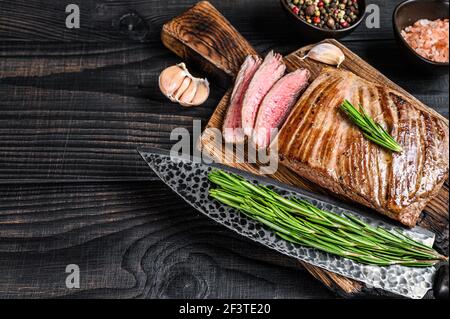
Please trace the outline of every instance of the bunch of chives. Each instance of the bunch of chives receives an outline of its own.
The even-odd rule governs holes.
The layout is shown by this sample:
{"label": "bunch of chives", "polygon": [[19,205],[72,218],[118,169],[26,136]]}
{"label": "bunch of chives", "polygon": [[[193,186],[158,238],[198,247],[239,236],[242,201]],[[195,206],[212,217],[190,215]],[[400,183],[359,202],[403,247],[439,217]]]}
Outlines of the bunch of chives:
{"label": "bunch of chives", "polygon": [[347,214],[343,216],[320,209],[306,201],[295,198],[285,198],[267,187],[250,183],[238,175],[228,173],[221,170],[214,170],[208,176],[210,181],[215,184],[218,188],[211,188],[208,195],[222,203],[235,208],[247,216],[265,225],[271,229],[280,237],[287,241],[350,259],[365,264],[387,266],[396,264],[405,266],[422,267],[430,266],[446,258],[438,253],[433,249],[396,231],[390,231],[380,227],[374,227],[351,215]]}

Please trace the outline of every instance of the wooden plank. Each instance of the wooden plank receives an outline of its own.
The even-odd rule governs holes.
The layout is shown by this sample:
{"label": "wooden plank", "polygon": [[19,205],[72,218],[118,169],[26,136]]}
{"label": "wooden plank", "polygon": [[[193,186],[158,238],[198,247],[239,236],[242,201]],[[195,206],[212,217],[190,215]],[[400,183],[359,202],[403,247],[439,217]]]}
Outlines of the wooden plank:
{"label": "wooden plank", "polygon": [[[39,77],[43,77],[53,75],[60,75],[63,73],[85,75],[81,72],[88,70],[102,70],[108,67],[111,72],[112,67],[121,65],[122,69],[129,66],[131,71],[137,66],[147,60],[154,59],[162,55],[169,62],[171,57],[167,54],[167,58],[160,48],[160,41],[148,44],[132,43],[81,43],[77,42],[61,43],[41,43],[37,42],[33,43],[18,43],[8,42],[0,43],[0,79],[3,79],[3,83],[14,85],[27,84],[24,79],[37,81]],[[144,74],[139,75],[144,76],[155,73],[155,77],[157,72],[154,66]],[[155,47],[155,51],[148,49],[148,45]]]}
{"label": "wooden plank", "polygon": [[[333,294],[310,276],[293,260],[225,229],[192,208],[161,182],[123,182],[115,183],[104,182],[100,183],[37,184],[27,185],[0,185],[0,298],[48,298],[63,297],[86,298],[177,298],[333,298]],[[76,263],[80,268],[80,289],[69,290],[65,286],[65,266]]]}
{"label": "wooden plank", "polygon": [[[149,27],[150,33],[144,40],[159,38],[161,25],[197,2],[197,0],[180,0],[175,3],[168,1],[108,0],[79,0],[75,3],[80,6],[81,18],[81,29],[65,29],[65,7],[68,3],[49,0],[0,0],[0,9],[1,21],[0,26],[0,38],[13,41],[55,41],[112,42],[120,40],[134,41],[126,34],[118,32],[117,21],[125,14],[131,12],[138,12],[147,23]],[[236,26],[246,38],[254,37],[256,42],[263,41],[269,45],[281,45],[285,43],[295,43],[297,47],[305,43],[290,26],[280,5],[277,1],[260,1],[256,4],[251,0],[227,1],[217,0],[212,2],[215,7],[230,19],[231,23]],[[368,30],[362,23],[347,39],[352,40],[364,40],[393,38],[391,16],[393,9],[401,0],[390,1],[376,0],[371,2],[379,6],[380,10],[380,28]],[[254,34],[253,30],[259,30],[258,34]]]}
{"label": "wooden plank", "polygon": [[154,177],[136,151],[138,147],[155,146],[168,149],[175,142],[169,139],[173,129],[182,127],[192,131],[193,119],[208,119],[223,91],[213,86],[210,99],[201,107],[186,109],[170,102],[160,93],[157,83],[159,72],[168,65],[181,61],[160,45],[154,50],[148,50],[147,46],[136,44],[129,45],[119,43],[114,45],[68,44],[5,45],[6,50],[0,50],[0,93],[2,97],[0,104],[0,184],[15,181],[51,179],[55,180],[146,179]]}

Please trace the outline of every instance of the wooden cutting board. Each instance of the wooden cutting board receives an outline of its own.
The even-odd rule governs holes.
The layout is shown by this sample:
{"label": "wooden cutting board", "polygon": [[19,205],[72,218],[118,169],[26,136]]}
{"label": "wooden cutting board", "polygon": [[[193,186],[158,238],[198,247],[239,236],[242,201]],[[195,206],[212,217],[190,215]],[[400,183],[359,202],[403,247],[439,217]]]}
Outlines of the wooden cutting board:
{"label": "wooden cutting board", "polygon": [[[178,17],[170,21],[163,26],[161,37],[164,44],[189,64],[195,64],[216,81],[222,84],[228,84],[230,88],[218,104],[202,135],[198,145],[217,161],[241,169],[257,174],[259,172],[257,164],[237,163],[235,154],[225,154],[223,146],[213,142],[215,137],[209,129],[213,128],[221,130],[231,92],[233,80],[247,55],[257,53],[252,47],[226,19],[208,1],[202,1]],[[448,183],[441,190],[439,194],[425,209],[420,220],[419,225],[434,232],[437,237],[436,244],[438,249],[443,253],[448,254],[448,208],[449,198]],[[351,71],[363,78],[378,84],[384,85],[403,93],[415,107],[428,109],[448,124],[448,120],[432,110],[391,81],[382,74],[336,40],[329,39],[324,41],[338,45],[347,57],[341,68]],[[347,296],[351,296],[368,291],[362,284],[304,263],[306,269],[330,288]],[[313,45],[308,45],[284,57],[288,72],[301,68],[307,68],[311,73],[313,81],[325,65],[309,59],[301,59]],[[280,165],[278,171],[271,176],[276,180],[315,192],[330,194],[325,190],[302,178],[284,166]]]}

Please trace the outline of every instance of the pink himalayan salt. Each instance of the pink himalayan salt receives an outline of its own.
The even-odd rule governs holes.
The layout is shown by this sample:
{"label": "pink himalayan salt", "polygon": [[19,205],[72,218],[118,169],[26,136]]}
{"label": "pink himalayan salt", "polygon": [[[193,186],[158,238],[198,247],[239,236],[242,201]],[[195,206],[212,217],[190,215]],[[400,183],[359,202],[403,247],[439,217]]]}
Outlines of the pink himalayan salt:
{"label": "pink himalayan salt", "polygon": [[436,62],[449,62],[449,19],[440,19],[433,21],[422,19],[416,22],[411,26],[405,28],[401,33],[406,41],[418,54],[427,59]]}

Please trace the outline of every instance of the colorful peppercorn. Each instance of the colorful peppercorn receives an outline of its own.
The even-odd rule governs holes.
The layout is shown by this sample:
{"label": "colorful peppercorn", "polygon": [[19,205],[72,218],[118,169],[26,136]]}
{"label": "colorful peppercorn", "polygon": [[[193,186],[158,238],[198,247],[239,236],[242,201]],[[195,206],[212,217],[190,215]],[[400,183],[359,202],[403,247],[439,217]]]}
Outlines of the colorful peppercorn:
{"label": "colorful peppercorn", "polygon": [[306,15],[310,16],[314,15],[315,11],[315,6],[313,5],[308,5],[310,6],[306,7]]}
{"label": "colorful peppercorn", "polygon": [[335,21],[331,16],[329,19],[328,17],[327,24],[328,28],[333,29],[335,28]]}
{"label": "colorful peppercorn", "polygon": [[358,0],[285,0],[290,5],[292,12],[308,23],[318,26],[325,29],[337,30],[347,28],[355,22],[356,22],[359,16],[359,11]]}

